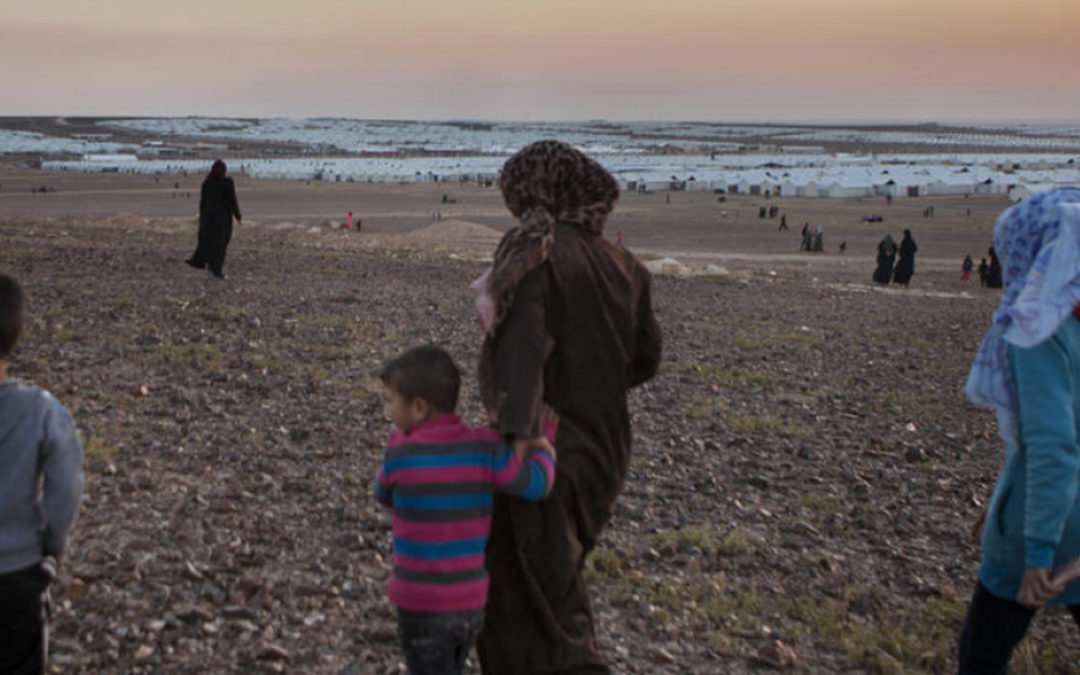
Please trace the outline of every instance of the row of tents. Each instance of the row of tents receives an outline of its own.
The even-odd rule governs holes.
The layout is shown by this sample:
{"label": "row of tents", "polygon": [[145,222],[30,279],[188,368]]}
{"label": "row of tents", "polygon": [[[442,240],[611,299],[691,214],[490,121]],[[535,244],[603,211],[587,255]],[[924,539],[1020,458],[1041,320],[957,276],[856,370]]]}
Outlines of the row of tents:
{"label": "row of tents", "polygon": [[[758,166],[723,166],[706,158],[681,157],[677,160],[643,157],[633,158],[600,156],[596,158],[618,178],[627,191],[705,190],[730,194],[819,198],[851,198],[875,196],[906,197],[982,195],[1007,195],[1019,198],[1039,187],[1080,184],[1080,171],[1075,158],[1030,163],[1031,168],[987,158],[986,164],[916,163],[879,162],[864,157],[781,166],[764,157]],[[476,181],[487,184],[495,180],[505,158],[492,156],[469,157],[384,158],[279,158],[231,159],[232,170],[260,179],[387,183]],[[42,168],[58,170],[164,173],[206,171],[206,160],[147,160],[128,155],[85,156],[83,160],[45,162]]]}

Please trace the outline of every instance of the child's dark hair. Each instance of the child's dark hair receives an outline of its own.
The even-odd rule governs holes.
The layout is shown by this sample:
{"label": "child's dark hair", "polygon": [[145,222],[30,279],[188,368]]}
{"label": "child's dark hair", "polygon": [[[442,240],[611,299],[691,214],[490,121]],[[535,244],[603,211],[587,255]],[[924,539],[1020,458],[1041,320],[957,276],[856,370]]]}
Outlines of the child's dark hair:
{"label": "child's dark hair", "polygon": [[397,391],[405,400],[410,401],[418,397],[423,399],[439,412],[450,413],[456,409],[459,395],[461,376],[451,356],[442,348],[434,346],[424,346],[411,349],[388,362],[383,368],[379,375],[383,383]]}
{"label": "child's dark hair", "polygon": [[9,276],[0,273],[0,359],[6,359],[13,351],[22,330],[23,321],[24,295],[18,283]]}

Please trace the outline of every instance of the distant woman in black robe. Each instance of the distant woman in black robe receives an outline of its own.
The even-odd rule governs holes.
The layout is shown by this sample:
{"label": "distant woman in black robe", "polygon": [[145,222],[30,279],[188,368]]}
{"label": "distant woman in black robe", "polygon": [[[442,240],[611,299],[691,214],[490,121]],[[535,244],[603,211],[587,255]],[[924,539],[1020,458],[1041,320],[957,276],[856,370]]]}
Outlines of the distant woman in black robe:
{"label": "distant woman in black robe", "polygon": [[1002,270],[997,256],[994,247],[990,247],[988,252],[990,259],[990,265],[986,283],[987,288],[1003,288],[1002,274]]}
{"label": "distant woman in black robe", "polygon": [[873,279],[876,283],[887,285],[892,278],[894,265],[897,249],[896,245],[891,236],[887,234],[879,243],[877,258],[877,267],[874,272]]}
{"label": "distant woman in black robe", "polygon": [[913,239],[910,230],[904,230],[904,236],[899,247],[899,261],[896,263],[893,281],[898,284],[906,286],[909,284],[914,272],[915,254],[918,248]]}
{"label": "distant woman in black robe", "polygon": [[233,179],[226,175],[226,164],[220,159],[215,161],[202,185],[200,199],[198,240],[197,247],[192,257],[185,262],[198,270],[209,266],[211,272],[216,278],[225,279],[222,269],[228,244],[231,238],[233,216],[239,225],[242,217],[238,207]]}

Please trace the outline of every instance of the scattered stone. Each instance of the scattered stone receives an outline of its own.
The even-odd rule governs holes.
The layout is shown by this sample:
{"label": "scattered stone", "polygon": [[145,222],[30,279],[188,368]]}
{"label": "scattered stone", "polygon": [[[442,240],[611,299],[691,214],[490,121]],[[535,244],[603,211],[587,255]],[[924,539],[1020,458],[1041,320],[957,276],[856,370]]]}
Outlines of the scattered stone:
{"label": "scattered stone", "polygon": [[644,265],[651,273],[669,276],[676,276],[684,279],[692,274],[689,268],[673,258],[660,258],[662,259],[645,261]]}
{"label": "scattered stone", "polygon": [[290,652],[276,643],[265,643],[260,646],[257,655],[258,660],[277,661],[288,661],[291,657]]}
{"label": "scattered stone", "polygon": [[771,642],[757,653],[756,659],[759,664],[778,669],[784,669],[794,667],[799,662],[795,652],[781,641],[777,639]]}
{"label": "scattered stone", "polygon": [[920,447],[908,447],[905,453],[905,458],[910,463],[925,462],[928,458],[926,450]]}
{"label": "scattered stone", "polygon": [[676,662],[676,656],[666,649],[661,647],[656,649],[655,654],[656,659],[658,662],[670,664]]}

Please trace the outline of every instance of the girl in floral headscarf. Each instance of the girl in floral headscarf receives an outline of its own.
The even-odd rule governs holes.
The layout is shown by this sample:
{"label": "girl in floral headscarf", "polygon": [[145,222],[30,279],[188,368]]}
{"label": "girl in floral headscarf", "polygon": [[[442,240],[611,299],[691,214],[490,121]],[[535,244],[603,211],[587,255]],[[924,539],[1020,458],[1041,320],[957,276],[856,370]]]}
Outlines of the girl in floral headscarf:
{"label": "girl in floral headscarf", "polygon": [[564,142],[542,141],[524,148],[505,163],[499,183],[508,209],[520,222],[499,242],[492,270],[474,284],[486,333],[479,374],[485,404],[505,439],[524,449],[549,411],[557,418],[557,474],[553,494],[544,502],[527,505],[523,500],[495,498],[486,559],[491,582],[483,632],[477,648],[485,675],[513,675],[609,672],[595,644],[592,614],[582,574],[584,561],[611,515],[628,470],[631,438],[626,396],[629,388],[654,376],[660,360],[660,332],[651,310],[649,273],[631,253],[601,235],[619,192],[615,179],[599,164]]}
{"label": "girl in floral headscarf", "polygon": [[1065,604],[1080,625],[1080,583],[1071,564],[1080,554],[1080,498],[1077,487],[1080,476],[1080,210],[1080,188],[1065,188],[1038,194],[1006,211],[996,223],[994,245],[1002,260],[1005,292],[970,372],[965,392],[973,403],[996,409],[999,432],[1006,445],[1006,462],[988,507],[982,538],[982,556],[978,582],[960,639],[960,673],[1004,673],[1015,645],[1021,640],[1038,607]]}

